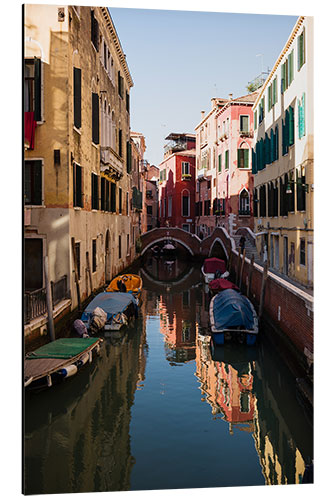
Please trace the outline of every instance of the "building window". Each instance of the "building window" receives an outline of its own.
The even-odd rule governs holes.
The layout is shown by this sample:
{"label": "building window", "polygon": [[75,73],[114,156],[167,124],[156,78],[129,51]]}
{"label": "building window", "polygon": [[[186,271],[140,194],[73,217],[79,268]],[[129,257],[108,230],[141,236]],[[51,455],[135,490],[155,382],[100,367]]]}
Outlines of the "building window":
{"label": "building window", "polygon": [[92,141],[95,145],[99,144],[99,99],[98,94],[93,92],[92,95]]}
{"label": "building window", "polygon": [[129,215],[129,194],[127,191],[126,196],[126,215]]}
{"label": "building window", "polygon": [[249,150],[247,149],[238,149],[237,154],[237,165],[239,169],[249,168]]}
{"label": "building window", "polygon": [[122,76],[121,75],[120,71],[118,71],[118,94],[122,99],[124,95],[124,80]]}
{"label": "building window", "polygon": [[24,177],[25,197],[24,201],[26,205],[42,205],[42,160],[25,160],[24,164],[25,166]]}
{"label": "building window", "polygon": [[97,20],[94,15],[94,10],[91,10],[91,41],[98,52],[99,48],[99,25]]}
{"label": "building window", "polygon": [[188,192],[184,192],[186,193],[182,194],[182,216],[184,217],[188,217],[190,214],[190,198]]}
{"label": "building window", "polygon": [[97,210],[99,209],[99,202],[98,183],[98,175],[94,173],[92,173],[91,176],[91,208]]}
{"label": "building window", "polygon": [[259,107],[259,125],[263,121],[265,113],[265,98],[263,97],[260,102]]}
{"label": "building window", "polygon": [[24,68],[24,112],[34,112],[34,121],[41,121],[41,101],[42,103],[41,94],[41,59],[37,58],[32,59],[25,59]]}
{"label": "building window", "polygon": [[220,153],[218,156],[218,172],[221,172],[222,170],[222,156]]}
{"label": "building window", "polygon": [[126,109],[129,114],[130,111],[130,97],[128,92],[126,90]]}
{"label": "building window", "polygon": [[77,269],[78,279],[79,281],[81,277],[80,271],[81,267],[80,258],[80,244],[78,241],[74,246],[75,257],[77,265]]}
{"label": "building window", "polygon": [[121,158],[122,156],[122,131],[123,130],[119,129],[118,134],[118,141],[119,139],[118,148],[118,153]]}
{"label": "building window", "polygon": [[[152,205],[147,205],[147,213],[148,215],[152,215],[153,211],[152,210]],[[170,216],[169,213],[168,216]],[[170,201],[170,198],[169,199]],[[169,210],[169,207],[168,208]]]}
{"label": "building window", "polygon": [[296,171],[296,183],[297,189],[296,187],[297,207],[297,211],[305,211],[306,209],[306,194],[305,185],[306,181],[305,174],[305,169],[306,168],[302,167],[301,172]]}
{"label": "building window", "polygon": [[240,132],[246,133],[249,132],[249,116],[247,115],[240,115]]}
{"label": "building window", "polygon": [[190,166],[189,162],[182,162],[182,176],[190,176]]}
{"label": "building window", "polygon": [[300,241],[300,265],[306,266],[306,254],[305,249],[306,247],[305,238],[301,238]]}
{"label": "building window", "polygon": [[98,240],[94,239],[92,241],[92,272],[96,272],[97,268],[97,241]]}
{"label": "building window", "polygon": [[73,70],[73,97],[74,119],[74,126],[78,129],[82,128],[81,127],[81,69],[74,67]]}
{"label": "building window", "polygon": [[130,238],[128,233],[127,235],[127,255],[131,254],[130,253]]}
{"label": "building window", "polygon": [[259,188],[260,198],[259,204],[260,212],[260,217],[266,217],[266,185],[264,185]]}
{"label": "building window", "polygon": [[111,212],[115,213],[116,211],[116,184],[113,182],[111,182]]}
{"label": "building window", "polygon": [[298,71],[301,69],[305,62],[305,29],[303,29],[303,31],[299,36],[297,40],[298,56]]}
{"label": "building window", "polygon": [[229,168],[229,150],[226,150],[225,153],[225,170],[228,170]]}
{"label": "building window", "polygon": [[210,214],[210,200],[205,200],[204,203],[204,214],[205,216],[209,216]]}
{"label": "building window", "polygon": [[79,164],[73,163],[73,206],[76,207],[83,207],[83,196],[82,175],[82,168]]}
{"label": "building window", "polygon": [[250,200],[248,191],[244,188],[241,192],[239,196],[239,215],[250,215]]}
{"label": "building window", "polygon": [[119,186],[119,214],[122,214],[122,190]]}
{"label": "building window", "polygon": [[258,198],[257,189],[254,189],[253,192],[253,213],[254,217],[258,217]]}
{"label": "building window", "polygon": [[257,127],[257,116],[258,114],[257,109],[254,113],[254,128],[256,131]]}
{"label": "building window", "polygon": [[305,93],[303,93],[302,98],[298,100],[298,123],[299,139],[301,139],[304,135],[305,137]]}
{"label": "building window", "polygon": [[190,232],[190,225],[188,224],[183,224],[182,227],[183,230],[189,232]]}

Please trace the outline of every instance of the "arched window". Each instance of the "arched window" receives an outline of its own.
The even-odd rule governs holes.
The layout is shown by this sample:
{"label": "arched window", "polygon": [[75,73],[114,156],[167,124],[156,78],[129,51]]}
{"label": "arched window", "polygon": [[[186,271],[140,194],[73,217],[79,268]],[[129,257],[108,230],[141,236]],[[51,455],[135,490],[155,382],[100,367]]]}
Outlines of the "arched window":
{"label": "arched window", "polygon": [[237,149],[237,167],[241,169],[249,168],[249,149],[248,145],[245,141],[240,144],[238,151]]}
{"label": "arched window", "polygon": [[190,194],[188,190],[183,190],[182,193],[182,216],[185,217],[189,217],[190,215]]}
{"label": "arched window", "polygon": [[239,215],[250,215],[250,199],[249,194],[246,188],[243,188],[239,195]]}

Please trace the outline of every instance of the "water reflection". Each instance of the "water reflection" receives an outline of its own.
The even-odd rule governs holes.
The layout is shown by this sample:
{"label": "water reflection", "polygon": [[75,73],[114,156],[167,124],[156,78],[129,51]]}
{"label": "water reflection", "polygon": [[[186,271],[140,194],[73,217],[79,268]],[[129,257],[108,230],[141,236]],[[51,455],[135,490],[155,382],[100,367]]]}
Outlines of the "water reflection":
{"label": "water reflection", "polygon": [[143,382],[146,362],[146,349],[142,318],[136,321],[134,327],[128,329],[127,336],[115,342],[106,339],[101,350],[101,355],[92,366],[88,366],[76,377],[59,386],[37,394],[27,394],[25,405],[25,494],[129,490],[130,486],[130,475],[134,460],[131,454],[129,430],[134,393],[137,385]]}
{"label": "water reflection", "polygon": [[312,428],[307,421],[302,408],[295,399],[295,381],[287,370],[280,376],[281,370],[276,355],[272,355],[271,347],[263,341],[257,346],[249,348],[243,345],[220,346],[214,348],[208,337],[197,334],[197,368],[196,375],[200,381],[200,387],[207,402],[211,407],[214,418],[221,418],[228,423],[230,435],[235,429],[252,433],[266,484],[274,485],[281,484],[294,484],[302,482],[305,466],[313,458]]}

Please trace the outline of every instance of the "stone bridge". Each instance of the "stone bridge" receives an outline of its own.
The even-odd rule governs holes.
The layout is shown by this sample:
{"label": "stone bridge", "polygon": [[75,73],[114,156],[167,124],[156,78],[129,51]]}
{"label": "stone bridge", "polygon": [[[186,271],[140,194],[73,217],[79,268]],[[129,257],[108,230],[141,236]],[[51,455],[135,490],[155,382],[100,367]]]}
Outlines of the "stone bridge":
{"label": "stone bridge", "polygon": [[189,252],[192,257],[207,257],[216,256],[227,259],[230,253],[230,249],[236,249],[234,240],[230,237],[225,229],[220,227],[215,228],[212,234],[202,240],[196,235],[179,228],[168,227],[163,227],[159,228],[155,228],[141,235],[141,241],[142,245],[141,250],[141,255],[144,255],[147,250],[156,244],[166,240],[180,244]]}

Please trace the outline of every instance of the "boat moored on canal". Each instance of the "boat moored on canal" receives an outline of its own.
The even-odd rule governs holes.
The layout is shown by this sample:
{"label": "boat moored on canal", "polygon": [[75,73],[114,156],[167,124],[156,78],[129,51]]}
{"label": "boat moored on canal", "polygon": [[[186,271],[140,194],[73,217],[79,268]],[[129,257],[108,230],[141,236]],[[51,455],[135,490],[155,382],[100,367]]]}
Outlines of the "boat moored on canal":
{"label": "boat moored on canal", "polygon": [[127,324],[131,318],[138,315],[138,301],[133,294],[125,292],[102,292],[97,295],[88,305],[82,314],[81,319],[89,333],[93,335],[102,330],[107,331],[119,331],[123,326]]}
{"label": "boat moored on canal", "polygon": [[24,364],[24,387],[31,389],[40,389],[49,387],[73,376],[88,362],[92,362],[93,356],[99,353],[101,344],[104,340],[100,338],[91,338],[61,338],[51,342],[33,351],[26,354]]}
{"label": "boat moored on canal", "polygon": [[231,289],[235,289],[233,290],[239,291],[239,288],[235,284],[228,280],[224,278],[218,278],[213,280],[212,279],[208,285],[210,291],[214,294],[216,294],[224,290]]}
{"label": "boat moored on canal", "polygon": [[226,268],[226,263],[224,260],[214,257],[206,259],[205,260],[201,269],[202,273],[204,277],[205,283],[208,283],[216,278],[226,278],[230,275]]}
{"label": "boat moored on canal", "polygon": [[234,289],[227,289],[214,296],[210,302],[209,311],[211,330],[213,340],[216,344],[220,345],[224,344],[225,339],[232,338],[242,341],[245,336],[247,345],[251,345],[255,344],[258,332],[258,319],[257,314],[252,304],[249,299]]}
{"label": "boat moored on canal", "polygon": [[134,297],[140,301],[142,292],[142,280],[140,276],[135,274],[124,274],[116,277],[112,280],[106,289],[106,292],[124,292],[131,293]]}

